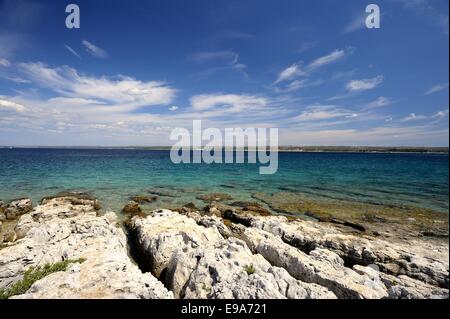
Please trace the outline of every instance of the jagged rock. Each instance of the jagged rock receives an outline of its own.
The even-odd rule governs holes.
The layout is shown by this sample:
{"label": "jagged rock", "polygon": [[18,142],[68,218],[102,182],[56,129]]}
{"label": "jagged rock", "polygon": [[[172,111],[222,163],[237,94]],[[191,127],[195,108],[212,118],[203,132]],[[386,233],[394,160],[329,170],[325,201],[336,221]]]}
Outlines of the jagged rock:
{"label": "jagged rock", "polygon": [[12,220],[17,218],[21,215],[25,214],[31,211],[33,208],[31,199],[25,198],[27,199],[20,199],[12,201],[8,204],[4,210],[4,214],[8,220]]}
{"label": "jagged rock", "polygon": [[335,253],[329,250],[316,248],[309,255],[285,243],[278,237],[265,231],[253,228],[247,228],[244,233],[244,237],[246,241],[253,250],[263,256],[273,265],[284,268],[295,278],[308,283],[315,283],[328,288],[336,294],[339,298],[376,299],[387,297],[387,292],[385,287],[380,280],[372,280],[367,276],[363,276],[344,266],[344,261]]}
{"label": "jagged rock", "polygon": [[81,190],[72,190],[70,191],[64,191],[60,192],[54,196],[51,196],[45,197],[41,200],[41,204],[45,204],[47,201],[52,200],[58,198],[62,198],[66,201],[70,200],[71,201],[73,205],[84,204],[89,203],[89,205],[93,205],[95,210],[100,210],[101,208],[100,204],[96,197],[91,194],[87,191]]}
{"label": "jagged rock", "polygon": [[140,214],[142,211],[142,210],[138,203],[133,201],[132,201],[128,203],[124,206],[124,207],[122,211],[126,214],[132,214],[132,215],[136,214]]}
{"label": "jagged rock", "polygon": [[224,240],[217,229],[201,227],[192,219],[173,211],[165,210],[160,210],[153,213],[150,217],[146,218],[133,217],[128,225],[136,240],[140,251],[147,257],[151,272],[158,278],[167,267],[168,263],[175,250],[184,245],[199,246],[205,245],[209,242],[219,241]]}
{"label": "jagged rock", "polygon": [[131,195],[130,200],[139,204],[150,203],[156,201],[158,197],[155,195],[150,195],[152,196],[146,195],[135,195],[137,196],[132,196]]}
{"label": "jagged rock", "polygon": [[380,272],[371,268],[358,265],[356,265],[352,268],[358,273],[367,275],[372,278],[380,278],[387,288],[388,288],[389,298],[394,299],[449,299],[449,290],[430,285],[415,279],[402,275],[397,277]]}
{"label": "jagged rock", "polygon": [[21,279],[24,272],[32,267],[41,266],[65,260],[85,259],[84,263],[71,265],[68,270],[51,274],[36,282],[26,293],[14,298],[172,298],[173,296],[157,279],[150,274],[143,274],[137,266],[130,259],[127,253],[127,239],[122,229],[118,227],[116,214],[110,212],[98,218],[93,203],[74,205],[70,198],[55,198],[46,200],[44,204],[40,205],[31,213],[22,216],[19,222],[19,230],[25,237],[17,241],[14,245],[0,250],[0,289],[4,289]]}
{"label": "jagged rock", "polygon": [[253,255],[244,242],[237,239],[232,239],[204,247],[191,248],[177,250],[170,260],[166,277],[166,283],[176,296],[183,298],[211,298],[215,299],[222,298],[250,299],[277,298],[312,299],[336,298],[334,294],[323,287],[316,285],[304,283],[293,278],[284,269],[271,266],[261,255]]}
{"label": "jagged rock", "polygon": [[200,213],[191,211],[184,211],[186,212],[182,212],[182,214],[186,215],[186,216],[195,220],[197,224],[206,227],[216,227],[220,234],[225,238],[229,238],[232,234],[228,227],[224,224],[223,219],[214,215],[210,216],[201,215]]}
{"label": "jagged rock", "polygon": [[[263,217],[255,217],[247,216],[245,221],[247,225],[264,230],[281,237],[283,241],[306,252],[319,248],[325,248],[336,253],[349,265],[359,264],[365,266],[372,264],[378,265],[380,269],[394,275],[406,275],[430,284],[449,289],[449,263],[448,242],[430,242],[416,239],[405,242],[401,241],[394,242],[368,236],[348,234],[343,233],[331,224],[319,223],[311,221],[296,220],[290,222],[284,217],[279,216]],[[392,267],[393,263],[397,266]]]}
{"label": "jagged rock", "polygon": [[[215,223],[211,223],[208,228],[201,226],[192,218],[168,210],[161,210],[155,212],[146,219],[135,217],[130,221],[130,228],[135,236],[143,254],[147,256],[151,271],[173,291],[176,297],[187,298],[323,298],[334,298],[334,294],[322,287],[315,285],[303,283],[295,279],[284,270],[277,267],[272,267],[261,255],[253,255],[244,242],[234,238],[225,239],[219,232]],[[199,218],[191,213],[190,216]]]}

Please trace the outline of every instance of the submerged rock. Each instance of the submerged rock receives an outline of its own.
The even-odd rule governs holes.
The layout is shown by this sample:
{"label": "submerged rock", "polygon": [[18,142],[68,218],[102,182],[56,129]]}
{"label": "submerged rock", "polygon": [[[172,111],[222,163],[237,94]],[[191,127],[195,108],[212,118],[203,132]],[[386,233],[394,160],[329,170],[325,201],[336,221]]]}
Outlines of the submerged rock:
{"label": "submerged rock", "polygon": [[141,208],[137,202],[132,201],[128,203],[127,203],[122,210],[124,214],[131,214],[133,215],[142,213],[142,209]]}
{"label": "submerged rock", "polygon": [[136,195],[130,197],[130,200],[135,202],[139,204],[149,203],[153,202],[157,200],[158,196],[154,195]]}
{"label": "submerged rock", "polygon": [[209,194],[205,194],[197,196],[197,199],[201,200],[208,203],[216,202],[220,202],[233,199],[229,194],[223,193],[211,193]]}
{"label": "submerged rock", "polygon": [[30,213],[22,216],[17,229],[25,236],[12,246],[0,249],[0,289],[6,289],[16,282],[22,279],[24,272],[32,267],[48,265],[65,260],[75,260],[84,259],[83,264],[75,263],[66,270],[53,273],[34,283],[26,293],[14,298],[172,298],[173,296],[157,279],[150,274],[143,274],[138,267],[130,259],[127,253],[127,239],[122,229],[118,225],[115,213],[108,213],[101,217],[97,216],[93,203],[73,204],[71,198],[56,198],[46,200],[46,203],[38,206]]}

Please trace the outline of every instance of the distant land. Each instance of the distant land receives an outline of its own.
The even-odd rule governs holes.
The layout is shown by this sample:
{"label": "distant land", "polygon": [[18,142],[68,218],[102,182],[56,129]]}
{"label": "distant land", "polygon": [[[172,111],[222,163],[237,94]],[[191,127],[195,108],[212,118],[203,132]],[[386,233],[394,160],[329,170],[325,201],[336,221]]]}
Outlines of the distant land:
{"label": "distant land", "polygon": [[[346,152],[369,153],[449,153],[449,147],[435,147],[393,146],[279,146],[278,148],[279,152]],[[0,149],[40,149],[38,148],[45,149],[129,149],[152,150],[170,150],[172,146],[0,146]]]}

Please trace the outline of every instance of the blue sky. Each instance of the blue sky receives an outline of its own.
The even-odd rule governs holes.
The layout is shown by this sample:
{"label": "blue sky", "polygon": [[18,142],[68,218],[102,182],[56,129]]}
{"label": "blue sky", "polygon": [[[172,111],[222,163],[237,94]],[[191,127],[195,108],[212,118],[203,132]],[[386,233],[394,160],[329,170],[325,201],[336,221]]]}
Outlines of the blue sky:
{"label": "blue sky", "polygon": [[376,1],[381,10],[381,29],[367,29],[364,25],[366,2],[361,0],[347,1],[252,0],[240,1],[74,1],[81,9],[81,29],[67,29],[65,25],[67,1],[0,0],[0,145],[172,145],[168,135],[174,127],[192,128],[192,120],[202,119],[204,127],[279,127],[281,145],[393,145],[448,146],[448,67],[449,45],[447,0],[392,0]]}

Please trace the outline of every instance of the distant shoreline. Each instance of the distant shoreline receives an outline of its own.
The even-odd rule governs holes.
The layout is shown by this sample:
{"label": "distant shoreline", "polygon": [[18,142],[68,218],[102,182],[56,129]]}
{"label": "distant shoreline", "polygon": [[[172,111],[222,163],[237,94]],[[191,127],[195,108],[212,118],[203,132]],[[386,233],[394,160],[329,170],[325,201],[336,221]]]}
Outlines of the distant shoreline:
{"label": "distant shoreline", "polygon": [[[412,153],[445,154],[449,154],[449,147],[387,147],[379,146],[381,147],[369,146],[280,146],[277,151],[283,153],[289,152],[296,153],[375,153]],[[119,146],[115,147],[103,146],[0,146],[0,149],[72,149],[109,150],[153,150],[157,151],[170,150],[171,146]]]}

